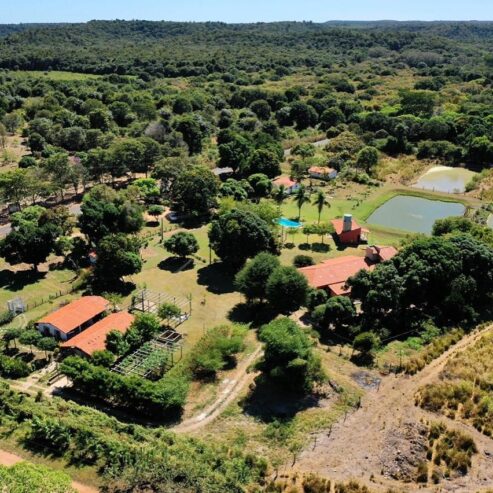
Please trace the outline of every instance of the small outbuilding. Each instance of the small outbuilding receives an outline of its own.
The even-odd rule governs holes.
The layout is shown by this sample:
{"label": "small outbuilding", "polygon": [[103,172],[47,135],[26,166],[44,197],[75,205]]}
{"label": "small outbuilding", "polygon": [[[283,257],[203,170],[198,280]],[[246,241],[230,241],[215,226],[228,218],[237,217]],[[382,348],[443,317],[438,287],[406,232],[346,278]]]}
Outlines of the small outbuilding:
{"label": "small outbuilding", "polygon": [[280,176],[272,182],[274,187],[280,188],[282,186],[284,187],[285,193],[289,195],[295,193],[300,188],[300,184],[289,177],[287,176]]}
{"label": "small outbuilding", "polygon": [[333,225],[336,237],[339,243],[343,245],[357,245],[361,243],[366,243],[368,240],[369,230],[361,227],[353,218],[351,214],[345,214],[342,219],[335,219],[331,221],[332,225]]}
{"label": "small outbuilding", "polygon": [[311,166],[308,170],[309,176],[312,178],[328,181],[336,178],[338,173],[335,169],[328,167]]}

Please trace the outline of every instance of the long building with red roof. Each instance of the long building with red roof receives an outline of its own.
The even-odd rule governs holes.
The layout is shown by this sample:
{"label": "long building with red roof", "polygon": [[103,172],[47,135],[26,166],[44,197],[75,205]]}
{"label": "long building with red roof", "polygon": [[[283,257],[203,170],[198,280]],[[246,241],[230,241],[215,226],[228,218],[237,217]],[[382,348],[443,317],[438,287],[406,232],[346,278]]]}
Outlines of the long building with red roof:
{"label": "long building with red roof", "polygon": [[380,262],[391,259],[398,251],[393,247],[385,247],[373,246],[367,248],[365,257],[351,255],[328,259],[321,264],[300,268],[299,271],[306,277],[309,284],[312,288],[327,290],[331,296],[349,295],[350,289],[347,285],[347,280],[356,274],[361,270],[366,270],[371,271]]}
{"label": "long building with red roof", "polygon": [[95,351],[102,351],[106,349],[106,337],[108,333],[115,330],[124,333],[128,330],[134,320],[135,316],[125,311],[113,313],[102,319],[84,331],[75,336],[68,341],[61,344],[62,350],[68,350],[83,356],[92,356]]}
{"label": "long building with red roof", "polygon": [[66,341],[88,328],[103,317],[107,310],[109,302],[104,298],[99,296],[85,296],[77,300],[71,302],[39,320],[36,324],[38,329],[43,335],[52,336],[62,340]]}

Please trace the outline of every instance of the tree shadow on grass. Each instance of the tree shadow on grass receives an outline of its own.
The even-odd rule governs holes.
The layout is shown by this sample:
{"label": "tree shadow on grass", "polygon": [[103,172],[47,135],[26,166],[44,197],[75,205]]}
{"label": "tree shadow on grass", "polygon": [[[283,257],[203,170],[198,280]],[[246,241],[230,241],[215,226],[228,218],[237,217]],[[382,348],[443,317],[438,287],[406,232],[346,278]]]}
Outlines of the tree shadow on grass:
{"label": "tree shadow on grass", "polygon": [[198,272],[197,284],[205,286],[208,291],[215,294],[223,294],[235,292],[234,283],[234,273],[226,268],[226,266],[222,263],[215,263],[205,267],[201,268]]}
{"label": "tree shadow on grass", "polygon": [[288,420],[294,418],[298,412],[311,408],[319,406],[319,397],[313,394],[302,394],[291,390],[285,387],[281,388],[274,384],[271,381],[257,378],[255,386],[251,393],[240,403],[245,413],[267,423],[277,420]]}
{"label": "tree shadow on grass", "polygon": [[37,283],[38,282],[46,277],[46,272],[36,272],[30,269],[15,272],[7,269],[3,269],[5,270],[0,271],[0,288],[6,289],[10,291],[19,291],[28,285]]}
{"label": "tree shadow on grass", "polygon": [[194,269],[194,259],[185,259],[178,257],[169,257],[159,263],[158,268],[172,273],[176,273]]}
{"label": "tree shadow on grass", "polygon": [[229,311],[228,316],[229,320],[235,323],[250,324],[255,328],[260,327],[272,321],[276,317],[276,313],[265,303],[247,303],[243,302],[236,305]]}

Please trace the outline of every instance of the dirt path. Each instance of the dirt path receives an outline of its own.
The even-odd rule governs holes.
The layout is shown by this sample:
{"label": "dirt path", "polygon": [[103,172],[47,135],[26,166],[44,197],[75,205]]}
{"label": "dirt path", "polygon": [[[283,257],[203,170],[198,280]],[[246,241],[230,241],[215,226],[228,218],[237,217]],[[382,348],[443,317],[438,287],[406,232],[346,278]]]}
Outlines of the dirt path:
{"label": "dirt path", "polygon": [[[9,467],[21,462],[25,460],[21,457],[6,451],[0,450],[0,464]],[[77,492],[82,493],[97,493],[100,491],[93,487],[80,483],[76,481],[72,481],[72,486]]]}
{"label": "dirt path", "polygon": [[253,381],[255,373],[248,373],[247,370],[262,353],[262,347],[258,347],[255,351],[239,364],[235,372],[222,382],[223,387],[216,400],[202,411],[199,415],[189,418],[170,430],[177,432],[193,432],[205,426],[215,420],[237,396],[246,385]]}
{"label": "dirt path", "polygon": [[[437,379],[447,361],[450,357],[471,345],[487,332],[493,330],[493,325],[481,331],[469,334],[415,376],[388,376],[383,379],[378,390],[370,390],[362,400],[361,407],[331,429],[327,430],[317,436],[315,443],[301,454],[297,466],[298,470],[317,473],[338,480],[358,479],[375,488],[376,483],[386,487],[397,484],[382,475],[382,470],[390,456],[397,457],[401,455],[400,445],[409,445],[412,441],[401,440],[393,442],[391,438],[401,433],[406,424],[417,425],[423,418],[443,422],[450,428],[464,431],[474,438],[479,451],[473,460],[471,471],[466,477],[451,481],[442,482],[441,487],[447,486],[460,492],[477,491],[480,487],[493,486],[493,440],[483,435],[472,427],[425,411],[414,405],[414,396],[420,387]],[[420,491],[437,491],[432,486],[428,489],[421,486]],[[414,489],[411,484],[404,487],[409,491]]]}

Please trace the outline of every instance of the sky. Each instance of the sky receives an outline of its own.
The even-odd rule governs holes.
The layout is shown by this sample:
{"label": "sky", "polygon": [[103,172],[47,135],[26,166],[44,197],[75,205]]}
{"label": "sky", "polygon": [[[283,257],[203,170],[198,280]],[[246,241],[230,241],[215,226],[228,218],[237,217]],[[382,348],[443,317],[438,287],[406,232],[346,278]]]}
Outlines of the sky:
{"label": "sky", "polygon": [[317,22],[332,20],[380,20],[384,19],[401,20],[493,20],[493,0],[23,0],[19,3],[9,0],[0,0],[0,23],[55,22],[80,22],[95,19],[135,19],[189,21],[262,22],[289,20],[311,20]]}

